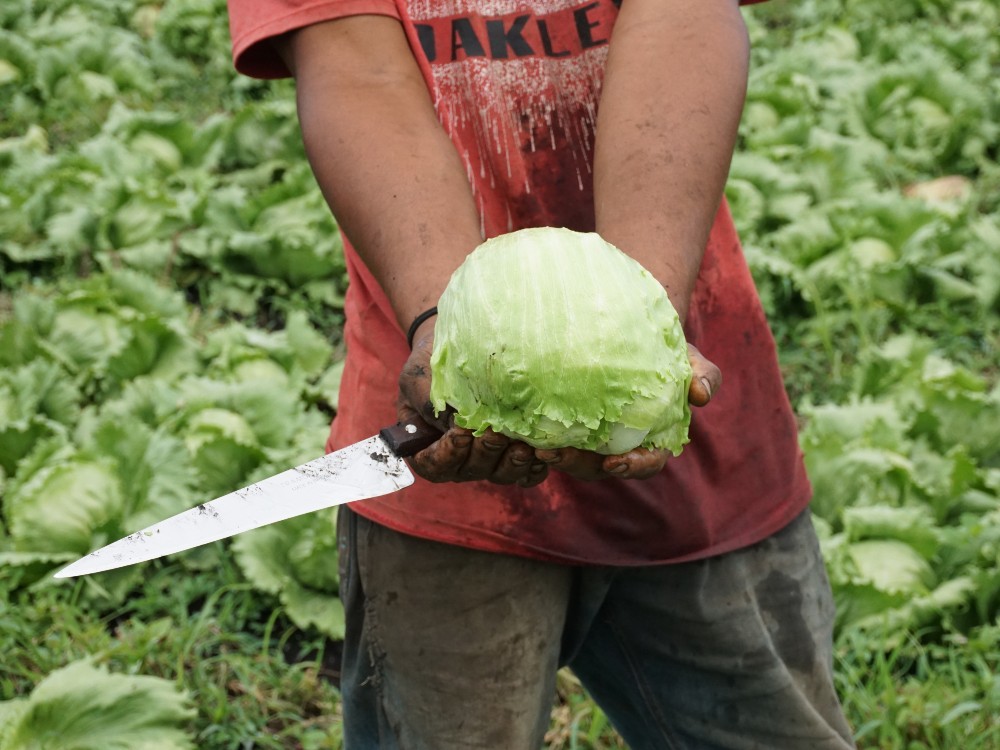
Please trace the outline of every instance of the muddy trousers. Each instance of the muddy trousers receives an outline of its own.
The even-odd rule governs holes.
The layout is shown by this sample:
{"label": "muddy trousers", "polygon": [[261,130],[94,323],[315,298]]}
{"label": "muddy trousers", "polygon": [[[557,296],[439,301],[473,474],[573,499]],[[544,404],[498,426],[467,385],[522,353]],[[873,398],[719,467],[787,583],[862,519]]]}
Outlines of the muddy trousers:
{"label": "muddy trousers", "polygon": [[772,537],[747,549],[697,562],[634,568],[565,566],[459,548],[398,534],[344,509],[340,517],[341,589],[348,616],[341,677],[346,750],[539,750],[549,724],[558,667],[569,665],[632,750],[843,750],[855,747],[831,680],[833,602],[808,511]]}

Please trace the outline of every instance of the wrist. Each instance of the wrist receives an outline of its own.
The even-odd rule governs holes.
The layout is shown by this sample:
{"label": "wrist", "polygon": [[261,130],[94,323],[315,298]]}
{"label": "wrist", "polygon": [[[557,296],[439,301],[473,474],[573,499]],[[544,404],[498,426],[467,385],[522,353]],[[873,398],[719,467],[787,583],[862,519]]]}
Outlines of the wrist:
{"label": "wrist", "polygon": [[433,318],[437,316],[438,311],[436,306],[428,308],[415,316],[408,329],[407,334],[407,341],[408,347],[412,350],[419,339],[426,335],[426,331],[433,330]]}
{"label": "wrist", "polygon": [[697,241],[674,241],[664,240],[661,233],[655,233],[647,237],[640,237],[633,231],[609,228],[597,231],[606,240],[637,262],[663,286],[682,323],[685,323],[704,253],[704,244]]}

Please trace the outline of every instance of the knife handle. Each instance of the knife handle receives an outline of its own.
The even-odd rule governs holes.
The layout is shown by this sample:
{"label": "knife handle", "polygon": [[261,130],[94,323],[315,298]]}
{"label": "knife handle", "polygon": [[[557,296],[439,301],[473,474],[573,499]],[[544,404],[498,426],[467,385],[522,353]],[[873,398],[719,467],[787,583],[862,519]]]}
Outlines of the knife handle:
{"label": "knife handle", "polygon": [[443,433],[418,418],[380,429],[379,435],[396,455],[402,458],[412,456],[430,445],[440,438]]}

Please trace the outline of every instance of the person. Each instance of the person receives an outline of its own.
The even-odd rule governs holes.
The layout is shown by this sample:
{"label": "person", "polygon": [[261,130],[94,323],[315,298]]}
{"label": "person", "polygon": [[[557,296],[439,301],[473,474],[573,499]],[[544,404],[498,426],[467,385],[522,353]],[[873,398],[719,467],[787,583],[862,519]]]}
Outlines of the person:
{"label": "person", "polygon": [[[345,305],[346,358],[340,400],[327,448],[342,448],[399,419],[419,416],[443,430],[440,439],[410,460],[419,480],[405,491],[353,504],[339,516],[341,590],[347,618],[341,681],[346,747],[521,750],[541,747],[548,726],[558,668],[569,665],[631,748],[830,750],[854,746],[831,677],[833,602],[808,510],[810,490],[772,339],[723,196],[746,90],[750,43],[736,0],[229,0],[234,65],[247,75],[263,78],[294,77],[306,156],[345,237],[349,282]],[[598,233],[641,263],[665,287],[683,322],[693,365],[691,442],[679,457],[644,448],[609,457],[572,449],[542,450],[488,431],[477,438],[428,404],[436,302],[461,260],[486,238],[528,226],[559,226]]]}

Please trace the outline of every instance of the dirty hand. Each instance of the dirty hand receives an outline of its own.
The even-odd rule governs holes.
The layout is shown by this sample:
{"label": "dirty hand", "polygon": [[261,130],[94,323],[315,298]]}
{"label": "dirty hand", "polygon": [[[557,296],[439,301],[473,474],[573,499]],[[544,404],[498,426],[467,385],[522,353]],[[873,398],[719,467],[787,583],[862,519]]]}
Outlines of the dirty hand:
{"label": "dirty hand", "polygon": [[548,466],[534,456],[534,449],[524,443],[487,430],[481,437],[474,437],[471,430],[455,426],[450,411],[436,416],[429,400],[431,378],[430,361],[433,343],[433,321],[428,321],[417,330],[412,351],[403,368],[399,381],[398,418],[402,421],[418,416],[444,433],[442,437],[430,446],[409,459],[409,463],[418,475],[432,482],[456,482],[485,480],[500,484],[514,484],[526,487],[535,486],[547,477]]}

